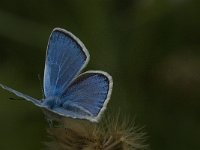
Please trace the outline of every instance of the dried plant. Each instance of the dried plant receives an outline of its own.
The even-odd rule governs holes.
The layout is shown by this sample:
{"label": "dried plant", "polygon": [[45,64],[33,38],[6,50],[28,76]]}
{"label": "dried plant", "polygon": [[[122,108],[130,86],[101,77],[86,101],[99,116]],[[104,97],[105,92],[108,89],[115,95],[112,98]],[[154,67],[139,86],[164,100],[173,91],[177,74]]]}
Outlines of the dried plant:
{"label": "dried plant", "polygon": [[122,119],[119,114],[110,116],[109,117],[108,112],[105,117],[98,123],[94,123],[84,120],[75,119],[69,118],[55,117],[54,116],[52,120],[52,115],[49,116],[49,112],[47,113],[49,121],[50,119],[50,126],[47,131],[49,132],[50,141],[44,143],[46,144],[47,150],[142,150],[147,149],[147,145],[144,144],[145,140],[145,133],[141,129],[136,127],[134,123],[128,119]]}

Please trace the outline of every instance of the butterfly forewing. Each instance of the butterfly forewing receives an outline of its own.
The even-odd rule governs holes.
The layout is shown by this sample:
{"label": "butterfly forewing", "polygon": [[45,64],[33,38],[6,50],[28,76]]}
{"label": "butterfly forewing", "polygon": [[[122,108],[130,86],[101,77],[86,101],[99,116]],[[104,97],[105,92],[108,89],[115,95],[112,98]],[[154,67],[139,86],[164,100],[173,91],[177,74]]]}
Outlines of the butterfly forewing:
{"label": "butterfly forewing", "polygon": [[62,95],[69,85],[73,80],[81,71],[86,65],[89,59],[89,54],[82,42],[74,36],[74,35],[67,31],[59,28],[55,28],[57,29],[54,29],[49,39],[49,44],[48,42],[46,61],[45,65],[44,80],[44,93],[46,97],[51,97],[58,96]]}
{"label": "butterfly forewing", "polygon": [[32,102],[33,103],[38,106],[41,106],[41,101],[37,100],[38,99],[32,98],[32,97],[17,91],[11,88],[0,83],[0,85],[3,89],[7,90],[12,93],[13,93],[18,96],[22,98]]}

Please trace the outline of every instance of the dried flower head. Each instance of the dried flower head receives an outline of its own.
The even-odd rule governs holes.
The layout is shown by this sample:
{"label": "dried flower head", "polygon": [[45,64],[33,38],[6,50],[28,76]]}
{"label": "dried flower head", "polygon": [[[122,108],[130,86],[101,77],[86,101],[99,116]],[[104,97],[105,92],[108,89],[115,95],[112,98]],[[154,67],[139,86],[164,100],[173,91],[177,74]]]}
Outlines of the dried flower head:
{"label": "dried flower head", "polygon": [[86,150],[144,150],[148,146],[144,145],[145,139],[145,133],[142,132],[141,129],[136,127],[135,124],[128,119],[121,119],[120,114],[110,116],[108,114],[98,123],[92,123],[88,121],[84,120],[75,119],[69,118],[62,118],[62,117],[51,120],[50,124],[50,128],[48,128],[48,132],[51,140],[49,142],[45,142],[48,150],[81,150],[79,149]]}

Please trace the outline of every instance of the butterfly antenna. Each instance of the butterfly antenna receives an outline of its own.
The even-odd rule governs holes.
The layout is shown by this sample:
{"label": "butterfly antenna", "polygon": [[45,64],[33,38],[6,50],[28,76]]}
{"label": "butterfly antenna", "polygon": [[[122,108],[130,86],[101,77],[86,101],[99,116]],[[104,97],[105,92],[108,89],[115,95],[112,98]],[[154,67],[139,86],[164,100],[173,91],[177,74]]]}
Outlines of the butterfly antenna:
{"label": "butterfly antenna", "polygon": [[42,85],[42,81],[40,75],[41,74],[38,74],[38,78],[40,82],[40,86],[42,91],[42,95],[43,99],[45,98],[44,94],[44,90]]}
{"label": "butterfly antenna", "polygon": [[12,98],[12,97],[8,99],[13,100],[23,100],[25,99],[16,98]]}

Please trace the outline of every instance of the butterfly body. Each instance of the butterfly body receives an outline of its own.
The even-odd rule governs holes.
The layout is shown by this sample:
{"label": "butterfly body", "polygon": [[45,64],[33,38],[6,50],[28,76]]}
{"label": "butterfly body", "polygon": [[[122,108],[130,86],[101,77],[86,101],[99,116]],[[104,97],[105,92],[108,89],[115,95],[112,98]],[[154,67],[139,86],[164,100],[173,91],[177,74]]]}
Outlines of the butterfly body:
{"label": "butterfly body", "polygon": [[50,36],[47,48],[46,60],[45,64],[44,77],[44,92],[45,98],[41,101],[19,92],[4,85],[0,84],[1,87],[33,103],[37,106],[47,109],[62,116],[75,118],[84,119],[97,122],[100,118],[103,112],[106,108],[108,102],[111,96],[113,83],[112,78],[109,74],[103,71],[93,71],[93,70],[80,74],[85,67],[89,61],[89,54],[83,43],[75,36],[70,32],[60,28],[55,28],[52,32]]}
{"label": "butterfly body", "polygon": [[46,107],[52,109],[54,109],[56,107],[61,107],[62,105],[62,103],[59,97],[49,97],[47,98],[42,100],[41,106]]}

